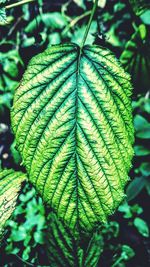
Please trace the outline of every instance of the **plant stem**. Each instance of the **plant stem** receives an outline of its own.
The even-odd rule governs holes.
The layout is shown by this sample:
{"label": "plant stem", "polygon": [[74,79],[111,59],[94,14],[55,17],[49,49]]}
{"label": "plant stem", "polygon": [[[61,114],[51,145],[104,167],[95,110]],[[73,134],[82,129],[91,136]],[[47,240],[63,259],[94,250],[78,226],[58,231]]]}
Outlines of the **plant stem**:
{"label": "plant stem", "polygon": [[81,46],[81,51],[84,45],[86,40],[86,39],[88,35],[88,33],[90,29],[90,28],[93,18],[94,15],[97,7],[98,1],[99,0],[95,0],[92,11],[91,12],[91,13],[87,27],[85,32]]}
{"label": "plant stem", "polygon": [[111,267],[115,267],[119,265],[118,264],[123,260],[123,257],[121,255],[118,259]]}
{"label": "plant stem", "polygon": [[6,9],[14,8],[15,7],[25,4],[36,1],[37,0],[23,0],[19,2],[18,2],[5,6]]}

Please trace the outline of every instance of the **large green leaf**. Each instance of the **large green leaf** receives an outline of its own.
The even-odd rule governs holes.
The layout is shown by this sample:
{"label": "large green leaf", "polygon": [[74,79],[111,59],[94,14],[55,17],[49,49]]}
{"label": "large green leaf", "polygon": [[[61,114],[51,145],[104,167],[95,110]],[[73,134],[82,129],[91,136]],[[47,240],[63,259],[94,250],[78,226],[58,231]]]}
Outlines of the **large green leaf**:
{"label": "large green leaf", "polygon": [[49,261],[53,267],[77,267],[75,266],[82,267],[96,267],[100,257],[103,247],[103,239],[98,230],[91,237],[87,239],[84,236],[84,244],[82,241],[76,240],[72,234],[69,230],[57,217],[52,211],[48,216],[47,223],[48,227],[46,233],[47,252]]}
{"label": "large green leaf", "polygon": [[126,71],[130,73],[134,84],[137,91],[137,88],[143,92],[143,90],[149,90],[150,84],[150,74],[149,76],[150,70],[150,43],[149,36],[150,32],[147,30],[149,29],[144,26],[146,25],[141,24],[135,33],[132,35],[131,40],[128,41],[126,45],[125,49],[122,54],[120,59]]}
{"label": "large green leaf", "polygon": [[16,137],[16,141],[28,173],[30,181],[34,184],[46,203],[47,203],[56,211],[60,218],[64,221],[72,228],[88,230],[92,229],[98,221],[106,222],[108,215],[113,213],[124,196],[123,188],[128,180],[128,172],[130,168],[133,151],[132,147],[133,139],[133,131],[130,96],[131,94],[131,86],[129,76],[126,74],[110,51],[104,48],[97,46],[85,46],[80,54],[80,48],[74,44],[67,44],[50,47],[44,52],[38,55],[32,59],[25,73],[19,88],[15,91],[14,103],[12,111],[12,124]]}
{"label": "large green leaf", "polygon": [[8,220],[15,208],[16,203],[19,192],[20,191],[22,182],[25,181],[26,177],[26,175],[21,172],[18,172],[11,169],[3,169],[5,170],[0,170],[0,238],[1,240],[2,236],[7,219]]}

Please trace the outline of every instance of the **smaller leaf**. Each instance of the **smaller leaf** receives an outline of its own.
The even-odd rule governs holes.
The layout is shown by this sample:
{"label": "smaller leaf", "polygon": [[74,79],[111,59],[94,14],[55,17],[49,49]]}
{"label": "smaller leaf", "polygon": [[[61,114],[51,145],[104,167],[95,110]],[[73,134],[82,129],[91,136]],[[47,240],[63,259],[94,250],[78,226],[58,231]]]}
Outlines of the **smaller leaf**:
{"label": "smaller leaf", "polygon": [[104,8],[106,4],[106,0],[99,0],[98,3],[98,7],[103,8]]}
{"label": "smaller leaf", "polygon": [[147,27],[143,24],[141,24],[136,30],[131,37],[131,39],[126,43],[125,48],[123,52],[120,57],[120,60],[126,71],[131,74],[132,81],[133,83],[135,89],[136,87],[136,92],[143,93],[143,91],[147,92],[149,90],[150,80],[149,71],[150,73],[150,55],[149,36],[150,32],[149,31],[149,27]]}
{"label": "smaller leaf", "polygon": [[84,1],[85,0],[73,0],[77,5],[83,9],[87,8],[86,7]]}
{"label": "smaller leaf", "polygon": [[19,226],[18,230],[17,228],[16,231],[14,230],[11,236],[12,240],[16,242],[18,242],[26,239],[27,233],[27,232],[24,226]]}
{"label": "smaller leaf", "polygon": [[128,186],[126,192],[128,201],[130,201],[136,197],[141,191],[145,185],[145,179],[142,177],[138,178],[140,177],[136,177]]}
{"label": "smaller leaf", "polygon": [[142,13],[140,17],[143,23],[149,25],[150,25],[150,9],[148,10],[146,10],[143,14]]}
{"label": "smaller leaf", "polygon": [[134,119],[134,124],[136,132],[136,135],[138,138],[149,139],[150,135],[150,124],[145,118],[140,115],[136,115]]}
{"label": "smaller leaf", "polygon": [[139,26],[139,33],[141,37],[142,41],[143,40],[145,39],[147,35],[147,31],[145,26],[146,25],[142,24]]}
{"label": "smaller leaf", "polygon": [[[47,27],[53,29],[62,29],[65,25],[66,27],[66,20],[64,16],[63,16],[58,12],[50,12],[52,13],[47,13],[37,16],[37,20],[39,24],[43,24]],[[27,33],[31,33],[37,29],[37,24],[35,19],[33,19],[27,26],[25,29],[26,34]]]}
{"label": "smaller leaf", "polygon": [[2,235],[4,231],[4,228],[6,224],[6,222],[9,218],[13,212],[15,208],[16,203],[19,192],[20,191],[22,182],[26,180],[26,175],[20,172],[17,172],[11,169],[7,170],[7,169],[3,170],[0,170],[0,240],[2,237]]}
{"label": "smaller leaf", "polygon": [[123,245],[122,247],[122,251],[121,256],[124,260],[128,260],[136,255],[135,254],[135,253],[133,249],[127,245]]}
{"label": "smaller leaf", "polygon": [[139,233],[145,237],[149,237],[149,229],[147,223],[142,219],[138,217],[134,219],[134,225],[137,229]]}
{"label": "smaller leaf", "polygon": [[150,180],[147,179],[146,182],[145,186],[147,191],[148,195],[150,195]]}
{"label": "smaller leaf", "polygon": [[139,169],[141,173],[145,176],[149,176],[150,174],[150,163],[148,162],[144,162],[140,165]]}
{"label": "smaller leaf", "polygon": [[80,267],[96,267],[102,251],[103,247],[103,239],[99,232],[100,231],[95,232],[87,241],[83,246],[82,240],[82,236],[81,239],[81,243],[79,239],[77,241],[71,233],[68,227],[65,226],[58,218],[54,213],[50,212],[48,216],[47,224],[48,226],[46,234],[47,250],[49,260],[53,266],[57,267],[58,266],[64,267],[69,266],[67,267],[72,267],[76,266],[75,263]]}
{"label": "smaller leaf", "polygon": [[43,233],[40,231],[34,233],[34,238],[35,242],[40,244],[44,244],[44,242]]}
{"label": "smaller leaf", "polygon": [[135,155],[138,156],[143,156],[150,155],[150,149],[141,145],[138,145],[134,147]]}
{"label": "smaller leaf", "polygon": [[145,11],[150,9],[150,4],[149,0],[129,0],[130,3],[133,9],[133,10],[137,16],[139,16],[145,12]]}
{"label": "smaller leaf", "polygon": [[7,22],[6,13],[5,8],[0,8],[0,25],[6,24]]}
{"label": "smaller leaf", "polygon": [[90,267],[97,266],[101,253],[102,253],[104,244],[103,245],[103,240],[102,236],[98,233],[94,233],[94,234],[90,242],[85,255],[84,257],[85,259],[84,266],[86,267],[86,266]]}
{"label": "smaller leaf", "polygon": [[124,202],[123,204],[119,206],[118,210],[123,213],[124,213],[124,216],[123,217],[128,219],[131,218],[132,218],[132,213],[130,207],[127,202]]}
{"label": "smaller leaf", "polygon": [[29,246],[27,246],[25,250],[23,252],[22,256],[23,260],[27,261],[29,259],[29,255],[31,250],[31,247]]}

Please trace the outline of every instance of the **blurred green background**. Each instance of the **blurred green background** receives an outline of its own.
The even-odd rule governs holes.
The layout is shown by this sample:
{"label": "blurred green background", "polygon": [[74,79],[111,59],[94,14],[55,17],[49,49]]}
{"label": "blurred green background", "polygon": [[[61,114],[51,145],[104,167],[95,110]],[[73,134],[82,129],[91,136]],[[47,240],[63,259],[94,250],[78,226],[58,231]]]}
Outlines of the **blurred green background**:
{"label": "blurred green background", "polygon": [[[131,180],[126,188],[127,199],[120,206],[117,212],[110,219],[109,224],[101,227],[102,247],[102,252],[98,266],[107,267],[114,266],[123,267],[125,266],[138,267],[150,266],[150,251],[149,228],[150,221],[149,210],[150,180],[150,141],[150,67],[150,5],[149,1],[123,0],[118,1],[114,0],[100,1],[86,43],[90,44],[95,43],[106,47],[113,51],[124,67],[131,75],[133,90],[132,102],[133,108],[135,132],[135,146],[134,144],[135,155],[132,169],[130,173]],[[4,10],[3,4],[11,4],[18,1],[1,0],[0,3],[0,163],[2,168],[11,168],[24,171],[19,153],[16,149],[14,137],[11,130],[10,119],[10,110],[12,103],[14,91],[18,84],[26,68],[28,61],[35,55],[44,50],[50,45],[68,42],[74,42],[80,45],[87,23],[91,9],[93,4],[93,0],[78,0],[62,1],[38,0],[28,4]],[[34,188],[30,185],[25,185],[19,198],[17,207],[11,219],[8,221],[6,235],[0,248],[0,266],[50,266],[45,251],[45,228],[46,230],[45,210],[40,197],[36,195]]]}

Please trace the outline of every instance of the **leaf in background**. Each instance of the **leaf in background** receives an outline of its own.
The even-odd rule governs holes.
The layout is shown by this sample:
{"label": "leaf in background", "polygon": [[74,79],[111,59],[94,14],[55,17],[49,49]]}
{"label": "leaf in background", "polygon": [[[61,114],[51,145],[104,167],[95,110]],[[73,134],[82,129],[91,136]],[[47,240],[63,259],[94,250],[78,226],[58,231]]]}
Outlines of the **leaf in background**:
{"label": "leaf in background", "polygon": [[96,232],[97,233],[94,233],[90,241],[87,249],[84,256],[83,265],[84,267],[88,266],[89,267],[96,267],[98,263],[99,259],[103,249],[103,244],[104,246],[102,236],[101,237],[100,233]]}
{"label": "leaf in background", "polygon": [[138,156],[143,156],[150,155],[150,149],[146,147],[141,145],[138,145],[134,147],[135,155]]}
{"label": "leaf in background", "polygon": [[144,162],[140,165],[139,170],[144,176],[150,176],[150,162]]}
{"label": "leaf in background", "polygon": [[125,49],[121,55],[120,60],[126,71],[130,73],[136,90],[144,90],[148,91],[150,86],[150,74],[149,76],[150,70],[150,43],[148,35],[150,34],[148,28],[146,28],[144,24],[140,25],[136,32],[132,35],[131,40],[128,41],[125,47]]}
{"label": "leaf in background", "polygon": [[74,2],[80,7],[83,9],[86,9],[86,4],[85,6],[84,0],[73,0],[73,2]]}
{"label": "leaf in background", "polygon": [[145,118],[140,115],[137,114],[134,118],[134,126],[136,131],[136,135],[138,138],[149,139],[150,137],[150,124]]}
{"label": "leaf in background", "polygon": [[12,49],[11,49],[7,52],[0,52],[0,68],[2,71],[2,75],[0,75],[0,90],[3,91],[12,91],[13,93],[14,88],[18,85],[18,81],[17,81],[19,73],[19,69],[21,69],[23,65],[23,63],[19,54],[18,50]]}
{"label": "leaf in background", "polygon": [[7,22],[7,20],[5,8],[1,8],[0,6],[0,25],[5,25]]}
{"label": "leaf in background", "polygon": [[[86,25],[82,25],[82,26],[78,28],[75,30],[73,35],[71,39],[71,42],[75,43],[79,45],[81,45],[83,37],[86,27]],[[95,38],[93,34],[95,33],[97,28],[97,24],[96,21],[93,21],[91,24],[90,32],[88,36],[87,35],[86,44],[90,44],[94,42]]]}
{"label": "leaf in background", "polygon": [[0,115],[3,111],[5,106],[6,107],[9,109],[10,109],[12,101],[13,96],[12,95],[12,94],[8,92],[9,93],[0,94]]}
{"label": "leaf in background", "polygon": [[150,25],[150,9],[148,10],[147,10],[143,13],[142,14],[140,17],[143,23],[148,24],[146,25]]}
{"label": "leaf in background", "polygon": [[[107,1],[105,0],[98,0],[98,7],[103,8],[105,7]],[[95,1],[96,0],[92,0],[94,4]]]}
{"label": "leaf in background", "polygon": [[47,224],[48,228],[46,233],[47,251],[48,256],[49,260],[54,267],[59,266],[63,267],[70,266],[74,266],[74,264],[77,260],[78,255],[77,254],[77,250],[78,248],[74,238],[70,232],[64,225],[57,217],[54,213],[51,212],[48,217]]}
{"label": "leaf in background", "polygon": [[139,232],[141,234],[145,237],[149,237],[149,228],[146,222],[142,219],[138,217],[134,219],[134,224],[137,229]]}
{"label": "leaf in background", "polygon": [[40,15],[38,15],[36,19],[34,19],[29,23],[25,29],[26,34],[27,33],[31,33],[37,29],[37,20],[39,24],[42,23],[47,27],[53,29],[61,29],[66,26],[67,23],[65,17],[58,12],[50,12],[52,13],[47,13]]}
{"label": "leaf in background", "polygon": [[11,115],[13,129],[15,133],[17,146],[27,170],[30,180],[35,186],[42,196],[44,201],[54,209],[63,221],[72,229],[76,230],[83,229],[84,231],[92,230],[98,222],[106,222],[108,215],[112,214],[124,197],[124,187],[128,179],[128,172],[131,166],[131,161],[133,154],[132,144],[134,139],[133,133],[131,99],[130,101],[131,90],[131,86],[129,77],[120,66],[111,52],[104,48],[97,46],[84,46],[81,56],[79,47],[74,44],[63,44],[65,45],[52,46],[42,53],[32,59],[24,76],[20,86],[15,93],[14,103]]}
{"label": "leaf in background", "polygon": [[15,140],[14,140],[10,147],[10,150],[14,160],[15,164],[18,164],[18,166],[21,162],[21,158],[19,153],[16,148],[16,144]]}
{"label": "leaf in background", "polygon": [[60,267],[58,266],[64,267],[68,266],[69,267],[79,266],[80,267],[96,267],[102,251],[103,245],[103,240],[101,235],[97,232],[94,233],[90,239],[83,243],[81,239],[81,242],[77,241],[71,233],[69,229],[66,227],[64,225],[57,217],[55,213],[51,212],[48,216],[47,223],[48,227],[46,233],[46,238],[47,252],[49,260],[53,267]]}
{"label": "leaf in background", "polygon": [[150,4],[149,0],[129,0],[130,3],[136,15],[139,16],[145,12],[150,9]]}
{"label": "leaf in background", "polygon": [[144,97],[140,96],[138,100],[136,101],[132,101],[132,106],[134,110],[138,108],[141,109],[139,110],[147,113],[150,114],[150,102],[149,93],[148,91]]}
{"label": "leaf in background", "polygon": [[144,188],[146,181],[144,177],[135,177],[133,181],[131,181],[127,188],[126,192],[127,196],[127,200],[130,201],[136,197],[141,191]]}
{"label": "leaf in background", "polygon": [[0,170],[0,238],[1,240],[4,230],[4,229],[6,222],[9,218],[13,212],[15,208],[16,203],[21,187],[22,182],[26,180],[26,175],[20,172],[15,171],[11,169],[3,169],[5,170]]}
{"label": "leaf in background", "polygon": [[135,252],[134,251],[131,247],[127,245],[123,245],[122,248],[121,258],[127,261],[128,260],[131,258],[135,256]]}
{"label": "leaf in background", "polygon": [[147,179],[146,182],[145,186],[147,191],[148,195],[150,195],[150,180]]}

